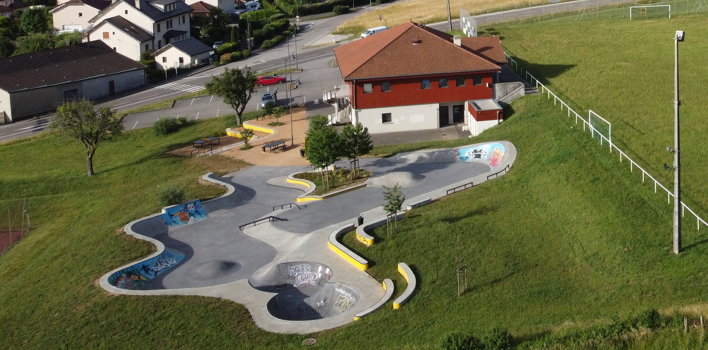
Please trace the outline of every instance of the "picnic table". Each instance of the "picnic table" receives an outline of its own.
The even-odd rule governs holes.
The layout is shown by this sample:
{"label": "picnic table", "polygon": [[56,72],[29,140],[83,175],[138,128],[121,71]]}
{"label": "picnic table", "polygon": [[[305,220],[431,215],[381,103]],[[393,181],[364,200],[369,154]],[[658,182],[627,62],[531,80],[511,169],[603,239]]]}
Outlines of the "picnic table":
{"label": "picnic table", "polygon": [[216,140],[217,144],[220,144],[220,138],[218,137],[205,137],[201,140],[207,141],[211,144],[213,145]]}
{"label": "picnic table", "polygon": [[264,153],[267,147],[271,153],[275,149],[280,149],[285,150],[286,146],[284,141],[280,140],[282,141],[276,141],[266,144],[263,147],[262,145],[262,150]]}
{"label": "picnic table", "polygon": [[193,155],[196,151],[198,156],[200,151],[204,153],[206,152],[206,148],[208,145],[210,149],[210,153],[212,150],[212,146],[211,141],[200,139],[201,140],[197,140],[193,141],[193,149],[189,155]]}

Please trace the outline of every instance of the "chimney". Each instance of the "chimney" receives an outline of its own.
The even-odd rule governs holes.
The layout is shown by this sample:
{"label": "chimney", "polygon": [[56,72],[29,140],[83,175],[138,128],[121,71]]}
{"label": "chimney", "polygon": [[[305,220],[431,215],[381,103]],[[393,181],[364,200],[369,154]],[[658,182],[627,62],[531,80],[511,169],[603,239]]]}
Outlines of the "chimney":
{"label": "chimney", "polygon": [[141,9],[140,4],[141,0],[135,0],[135,7],[139,10]]}
{"label": "chimney", "polygon": [[460,46],[461,46],[461,36],[459,35],[455,35],[453,39],[455,45]]}

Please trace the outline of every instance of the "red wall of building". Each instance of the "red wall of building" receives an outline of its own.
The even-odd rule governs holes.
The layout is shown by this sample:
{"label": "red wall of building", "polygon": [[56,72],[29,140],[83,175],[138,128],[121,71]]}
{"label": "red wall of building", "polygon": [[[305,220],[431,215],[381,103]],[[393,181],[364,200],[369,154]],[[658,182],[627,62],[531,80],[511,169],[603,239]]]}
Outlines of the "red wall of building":
{"label": "red wall of building", "polygon": [[[473,108],[471,104],[467,103],[467,107],[469,112],[473,116],[476,121],[484,121],[497,120],[497,110],[477,111]],[[499,120],[503,120],[503,110],[499,110]]]}
{"label": "red wall of building", "polygon": [[[493,81],[493,71],[484,73],[470,74],[443,75],[424,77],[370,80],[356,80],[356,91],[352,90],[356,96],[352,96],[352,100],[356,109],[374,108],[396,106],[450,102],[480,99],[493,99],[493,90],[491,86]],[[466,76],[465,87],[456,87],[456,80],[457,76]],[[381,92],[381,82],[391,82],[391,92]],[[365,83],[373,83],[373,93],[363,93],[363,87]],[[430,89],[421,89],[421,82],[424,78],[431,80]],[[443,77],[448,78],[448,88],[440,88],[438,80]],[[473,85],[473,79],[474,75],[482,75],[482,85]],[[486,87],[487,82],[491,87]],[[353,83],[349,82],[351,88]]]}

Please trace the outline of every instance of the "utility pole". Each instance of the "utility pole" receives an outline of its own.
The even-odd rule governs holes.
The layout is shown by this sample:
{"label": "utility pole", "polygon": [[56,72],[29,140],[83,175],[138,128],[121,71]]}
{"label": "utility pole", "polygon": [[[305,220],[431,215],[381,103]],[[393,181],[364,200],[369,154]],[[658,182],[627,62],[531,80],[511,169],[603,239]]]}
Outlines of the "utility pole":
{"label": "utility pole", "polygon": [[679,95],[679,42],[684,40],[684,31],[676,31],[675,42],[675,95],[674,102],[675,112],[674,125],[675,129],[674,152],[674,170],[675,174],[674,181],[674,199],[673,228],[673,252],[678,255],[681,251],[682,246],[681,239],[681,205],[680,164],[680,140],[679,117],[680,100]]}
{"label": "utility pole", "polygon": [[451,13],[450,6],[450,0],[447,0],[447,6],[448,18],[449,30],[452,31]]}

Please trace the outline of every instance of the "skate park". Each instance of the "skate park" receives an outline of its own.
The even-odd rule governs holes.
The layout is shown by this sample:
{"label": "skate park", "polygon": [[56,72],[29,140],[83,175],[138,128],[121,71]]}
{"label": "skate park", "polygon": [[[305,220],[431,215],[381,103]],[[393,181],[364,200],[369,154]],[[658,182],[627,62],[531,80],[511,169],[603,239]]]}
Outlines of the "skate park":
{"label": "skate park", "polygon": [[[374,173],[364,187],[316,200],[297,201],[305,197],[311,188],[287,180],[290,175],[300,172],[312,171],[312,167],[298,166],[271,167],[255,166],[221,177],[211,174],[204,175],[204,180],[227,187],[228,192],[221,197],[206,201],[192,200],[130,223],[124,228],[127,234],[150,242],[158,248],[151,256],[118,268],[101,276],[100,285],[109,292],[130,295],[196,295],[222,298],[236,302],[248,308],[257,326],[267,331],[281,333],[311,333],[345,325],[385,303],[393,292],[351,262],[357,253],[337,249],[335,230],[354,230],[359,214],[363,215],[364,225],[386,217],[382,208],[384,186],[391,187],[398,184],[406,198],[403,209],[432,201],[495,179],[509,171],[516,157],[516,149],[510,142],[501,141],[447,149],[407,152],[388,158],[368,158],[360,160],[360,167]],[[336,167],[349,167],[348,161],[336,163]],[[352,249],[366,249],[363,244]]]}

